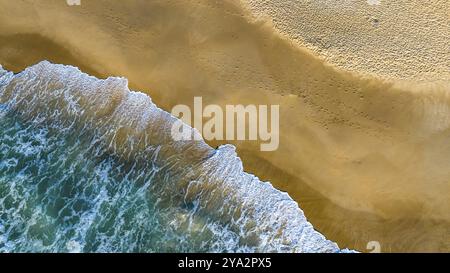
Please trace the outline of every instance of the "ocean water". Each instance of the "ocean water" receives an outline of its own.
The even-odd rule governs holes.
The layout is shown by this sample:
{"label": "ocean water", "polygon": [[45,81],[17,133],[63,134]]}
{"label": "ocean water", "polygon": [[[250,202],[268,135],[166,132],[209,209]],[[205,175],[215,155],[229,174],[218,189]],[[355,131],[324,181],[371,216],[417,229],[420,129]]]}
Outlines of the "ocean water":
{"label": "ocean water", "polygon": [[148,96],[128,89],[126,79],[114,78],[100,80],[82,73],[74,67],[41,62],[16,75],[0,68],[0,252],[340,252],[339,247],[314,230],[297,204],[288,195],[273,188],[271,184],[245,172],[233,146],[227,145],[214,149],[202,141],[173,142],[170,135],[171,125],[178,120],[153,104]]}

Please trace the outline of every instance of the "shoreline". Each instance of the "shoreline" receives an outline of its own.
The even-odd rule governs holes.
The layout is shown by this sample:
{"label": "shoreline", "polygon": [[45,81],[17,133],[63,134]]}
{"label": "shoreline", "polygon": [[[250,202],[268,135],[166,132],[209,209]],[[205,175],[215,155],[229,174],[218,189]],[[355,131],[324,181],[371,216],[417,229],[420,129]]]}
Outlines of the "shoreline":
{"label": "shoreline", "polygon": [[[396,230],[395,234],[402,234],[395,219],[422,219],[412,227],[410,222],[402,224],[408,237],[422,241],[424,234],[445,234],[448,206],[445,202],[445,166],[430,166],[423,160],[426,153],[430,162],[446,162],[447,147],[445,111],[450,102],[445,96],[448,85],[437,87],[414,87],[425,91],[416,91],[407,83],[394,83],[343,71],[320,60],[306,50],[292,45],[288,39],[280,37],[268,22],[249,22],[246,14],[235,5],[215,4],[203,0],[203,5],[152,3],[137,10],[120,11],[121,6],[110,5],[110,10],[102,10],[102,1],[72,9],[54,1],[51,9],[42,3],[28,4],[16,13],[40,14],[40,26],[31,25],[27,20],[2,24],[1,30],[49,37],[40,41],[54,49],[24,50],[16,55],[10,53],[24,44],[32,45],[37,36],[28,36],[15,41],[8,36],[3,36],[12,43],[0,44],[0,61],[5,68],[17,71],[20,67],[13,62],[20,60],[28,67],[33,60],[48,59],[53,62],[75,65],[94,76],[120,75],[129,79],[133,90],[147,90],[156,104],[167,110],[176,104],[190,105],[194,95],[203,95],[205,102],[223,105],[229,103],[280,104],[282,108],[280,140],[283,145],[276,153],[261,154],[253,144],[234,143],[247,170],[281,188],[285,187],[298,203],[317,230],[326,230],[325,235],[342,246],[365,251],[366,239],[381,241],[384,246],[392,246],[392,250],[423,250],[414,243],[403,245],[389,242],[395,236],[386,230]],[[302,199],[302,194],[308,187],[317,190],[311,198],[327,199],[331,205],[310,205]],[[448,246],[439,249],[439,240],[433,239],[425,250],[448,250]],[[197,9],[205,18],[194,18],[188,13]],[[352,219],[346,229],[335,225],[347,219]],[[433,104],[442,105],[440,112],[430,112]],[[276,168],[261,168],[261,162],[268,162]],[[439,185],[439,189],[426,189],[427,183]],[[444,220],[436,227],[424,222]],[[321,221],[336,212],[333,221]],[[388,225],[371,217],[395,222]],[[355,234],[347,239],[342,230]],[[167,23],[164,18],[175,18],[180,20]],[[22,54],[32,56],[30,60],[21,58]],[[432,126],[435,120],[439,120],[437,129]],[[96,41],[88,41],[88,37],[96,37]],[[338,213],[340,207],[346,209],[342,214]],[[373,229],[367,230],[366,220]],[[210,143],[215,147],[225,143]],[[291,177],[286,183],[282,177]],[[426,173],[434,174],[427,179]],[[129,18],[134,13],[137,19]],[[372,233],[378,238],[369,238]]]}
{"label": "shoreline", "polygon": [[[14,119],[17,125],[31,123],[27,129],[35,127],[45,130],[54,126],[63,131],[68,130],[70,136],[79,135],[75,138],[83,143],[84,135],[89,140],[88,147],[96,146],[95,153],[107,157],[106,162],[116,161],[121,166],[130,164],[129,172],[118,182],[131,187],[140,180],[126,179],[135,175],[139,178],[152,178],[144,182],[149,185],[140,192],[158,196],[158,202],[166,202],[174,211],[168,219],[179,216],[188,221],[187,234],[205,229],[217,232],[217,224],[225,229],[222,236],[227,236],[227,231],[237,234],[236,246],[255,252],[322,252],[326,253],[351,252],[347,249],[340,249],[336,243],[328,240],[313,228],[298,205],[288,194],[277,189],[269,182],[264,182],[254,175],[244,172],[241,161],[233,145],[224,145],[215,149],[203,141],[172,141],[169,130],[160,130],[169,128],[179,120],[153,103],[148,95],[139,91],[130,90],[126,78],[109,77],[103,80],[81,72],[78,68],[43,61],[16,74],[0,69],[2,83],[0,91],[0,103],[7,105],[8,118]],[[50,136],[64,142],[68,135],[47,133],[44,139]],[[69,111],[60,107],[66,103],[73,103]],[[82,191],[83,183],[78,181],[76,188]],[[63,182],[72,183],[69,178]],[[188,125],[190,131],[196,131]],[[202,220],[207,223],[202,227]],[[33,174],[28,178],[34,180]],[[254,227],[256,221],[260,226]],[[188,210],[189,204],[194,206]],[[28,194],[33,195],[32,189]]]}

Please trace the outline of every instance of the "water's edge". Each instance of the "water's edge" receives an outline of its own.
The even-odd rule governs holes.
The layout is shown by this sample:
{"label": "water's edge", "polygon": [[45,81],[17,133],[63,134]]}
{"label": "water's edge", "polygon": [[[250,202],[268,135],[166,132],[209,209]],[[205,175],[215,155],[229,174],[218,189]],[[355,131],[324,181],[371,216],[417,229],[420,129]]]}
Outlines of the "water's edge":
{"label": "water's edge", "polygon": [[[296,202],[288,194],[275,189],[270,182],[262,182],[256,177],[244,171],[241,161],[232,145],[224,145],[215,150],[202,141],[191,141],[175,142],[171,139],[170,128],[177,119],[152,103],[150,97],[142,93],[129,90],[127,79],[112,77],[105,80],[101,80],[83,73],[76,67],[52,64],[44,61],[16,74],[5,71],[0,65],[0,104],[25,120],[37,123],[42,127],[51,127],[57,124],[59,128],[83,128],[90,127],[88,134],[96,135],[97,145],[101,146],[118,160],[148,167],[148,161],[157,166],[162,175],[164,193],[171,202],[170,206],[181,206],[188,203],[197,205],[188,215],[200,214],[205,215],[208,220],[225,226],[238,236],[236,245],[245,245],[245,251],[268,252],[341,252],[337,244],[328,240],[313,228]],[[234,246],[219,251],[232,251],[238,249]],[[147,172],[143,166],[142,172]],[[178,198],[181,192],[182,199]]]}

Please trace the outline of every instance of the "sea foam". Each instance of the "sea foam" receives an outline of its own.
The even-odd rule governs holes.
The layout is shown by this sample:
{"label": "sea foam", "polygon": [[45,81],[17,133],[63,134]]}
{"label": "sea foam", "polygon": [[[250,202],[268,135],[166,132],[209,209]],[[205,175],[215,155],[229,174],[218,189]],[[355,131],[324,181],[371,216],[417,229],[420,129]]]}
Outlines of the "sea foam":
{"label": "sea foam", "polygon": [[177,119],[156,106],[147,95],[129,90],[127,80],[113,77],[103,80],[86,75],[74,67],[54,64],[44,61],[15,75],[0,68],[0,102],[6,114],[0,117],[1,134],[0,199],[0,251],[91,252],[191,252],[340,252],[339,247],[314,229],[296,203],[287,194],[276,189],[268,182],[262,182],[255,176],[245,172],[233,145],[224,145],[215,150],[203,141],[172,141],[170,128]]}

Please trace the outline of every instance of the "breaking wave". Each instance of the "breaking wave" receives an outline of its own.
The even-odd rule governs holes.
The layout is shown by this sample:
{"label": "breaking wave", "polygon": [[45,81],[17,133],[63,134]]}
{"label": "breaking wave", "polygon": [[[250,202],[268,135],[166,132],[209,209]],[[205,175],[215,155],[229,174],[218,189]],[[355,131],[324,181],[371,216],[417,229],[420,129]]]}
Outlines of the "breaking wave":
{"label": "breaking wave", "polygon": [[82,73],[75,67],[51,64],[45,61],[31,67],[16,75],[0,68],[0,252],[340,252],[338,246],[313,229],[296,203],[285,193],[245,172],[233,146],[227,145],[214,149],[202,141],[173,141],[170,134],[172,124],[178,120],[156,106],[147,95],[129,90],[127,80],[122,78],[111,78],[100,80]]}

